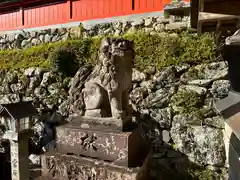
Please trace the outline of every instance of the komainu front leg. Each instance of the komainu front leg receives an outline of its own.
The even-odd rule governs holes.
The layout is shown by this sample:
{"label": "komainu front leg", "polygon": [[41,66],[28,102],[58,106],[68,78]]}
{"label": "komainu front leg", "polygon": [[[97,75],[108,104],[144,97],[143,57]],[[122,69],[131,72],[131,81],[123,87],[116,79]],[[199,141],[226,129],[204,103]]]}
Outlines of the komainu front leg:
{"label": "komainu front leg", "polygon": [[106,114],[102,106],[104,99],[104,92],[102,87],[95,83],[88,83],[87,85],[86,83],[84,90],[83,90],[85,109],[85,116],[96,117],[105,117],[106,115]]}
{"label": "komainu front leg", "polygon": [[86,110],[99,109],[103,101],[103,96],[102,87],[95,83],[87,83],[85,86],[85,88],[83,90],[84,99],[85,107]]}
{"label": "komainu front leg", "polygon": [[122,108],[122,94],[117,92],[112,93],[111,91],[109,94],[109,98],[111,109],[112,117],[117,119],[121,119],[125,118],[125,114]]}

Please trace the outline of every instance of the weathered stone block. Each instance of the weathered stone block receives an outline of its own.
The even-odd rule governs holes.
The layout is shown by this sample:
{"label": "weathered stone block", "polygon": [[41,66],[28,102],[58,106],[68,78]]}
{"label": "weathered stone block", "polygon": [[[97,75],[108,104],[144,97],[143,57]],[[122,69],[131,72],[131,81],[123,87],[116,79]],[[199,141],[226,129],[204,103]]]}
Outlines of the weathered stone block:
{"label": "weathered stone block", "polygon": [[132,130],[136,125],[136,124],[132,122],[132,118],[130,117],[123,119],[125,120],[115,119],[110,117],[102,118],[97,117],[81,116],[75,116],[68,119],[69,122],[70,120],[69,126],[75,127],[79,127],[87,129],[97,129],[102,130],[120,131],[118,132]]}
{"label": "weathered stone block", "polygon": [[213,105],[215,105],[215,109],[222,115],[224,119],[229,119],[235,115],[239,112],[240,104],[240,94],[233,91],[230,91],[227,97],[218,101]]}
{"label": "weathered stone block", "polygon": [[130,132],[111,131],[108,129],[97,129],[93,127],[89,128],[78,126],[74,126],[70,123],[65,125],[57,127],[57,138],[57,152],[65,154],[70,154],[81,155],[108,161],[112,162],[117,165],[126,166],[131,167],[141,165],[145,158],[148,152],[148,147],[144,142],[142,138],[140,128],[137,128]]}
{"label": "weathered stone block", "polygon": [[148,167],[148,157],[141,168],[130,168],[117,166],[110,163],[88,158],[80,157],[72,155],[64,155],[57,153],[51,152],[53,153],[47,153],[42,156],[42,176],[46,177],[59,180],[67,180],[71,179],[80,180],[134,180],[150,180]]}
{"label": "weathered stone block", "polygon": [[102,109],[95,109],[91,110],[86,110],[85,112],[85,116],[100,117],[98,118],[102,117],[106,117],[105,113],[106,115],[106,112]]}

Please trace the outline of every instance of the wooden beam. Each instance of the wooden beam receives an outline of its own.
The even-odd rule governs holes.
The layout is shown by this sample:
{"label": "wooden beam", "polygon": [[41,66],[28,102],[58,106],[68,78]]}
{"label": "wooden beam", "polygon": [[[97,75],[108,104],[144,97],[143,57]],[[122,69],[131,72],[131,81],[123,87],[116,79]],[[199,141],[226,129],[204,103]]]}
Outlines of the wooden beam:
{"label": "wooden beam", "polygon": [[191,27],[197,29],[198,22],[199,12],[199,0],[191,0]]}
{"label": "wooden beam", "polygon": [[21,18],[21,25],[24,26],[24,10],[21,6],[20,8]]}
{"label": "wooden beam", "polygon": [[216,13],[221,14],[236,15],[240,15],[239,6],[240,8],[240,1],[238,0],[225,0],[221,1],[217,0],[213,1],[214,0],[208,1],[210,0],[205,0],[204,3],[204,7],[202,11],[203,12]]}
{"label": "wooden beam", "polygon": [[229,20],[236,19],[240,19],[240,16],[230,15],[223,14],[209,13],[203,12],[199,12],[199,21],[203,21],[201,22],[214,20],[218,19],[216,20]]}
{"label": "wooden beam", "polygon": [[72,5],[72,0],[68,0],[67,3],[67,12],[69,16],[69,19],[72,19],[72,13],[73,15],[72,10],[73,12]]}

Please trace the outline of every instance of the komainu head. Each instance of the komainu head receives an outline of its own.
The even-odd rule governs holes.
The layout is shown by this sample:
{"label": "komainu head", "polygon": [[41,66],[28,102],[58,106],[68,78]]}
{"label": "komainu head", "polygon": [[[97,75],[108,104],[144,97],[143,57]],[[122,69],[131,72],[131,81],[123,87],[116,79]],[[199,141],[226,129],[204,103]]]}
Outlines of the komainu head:
{"label": "komainu head", "polygon": [[[120,61],[124,61],[123,63],[129,64],[131,61],[131,64],[135,56],[134,45],[133,41],[131,41],[121,38],[104,38],[101,43],[99,51],[99,58],[100,62],[103,66],[107,65],[109,61],[115,61],[113,60]],[[111,64],[114,63],[114,64],[118,62],[111,62]],[[130,61],[128,62],[125,61]]]}

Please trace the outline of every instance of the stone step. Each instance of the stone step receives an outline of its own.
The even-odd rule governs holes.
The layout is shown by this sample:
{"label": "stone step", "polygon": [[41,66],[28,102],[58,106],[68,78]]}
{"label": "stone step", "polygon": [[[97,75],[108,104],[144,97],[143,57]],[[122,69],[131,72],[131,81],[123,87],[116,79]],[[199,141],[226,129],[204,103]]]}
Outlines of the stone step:
{"label": "stone step", "polygon": [[146,159],[142,167],[136,168],[130,168],[118,166],[108,162],[100,161],[95,159],[80,157],[72,155],[64,155],[59,153],[51,152],[52,153],[47,153],[42,156],[42,177],[38,180],[42,180],[59,179],[57,180],[64,179],[71,179],[92,180],[96,180],[94,179],[103,180],[150,180],[150,176],[148,166],[149,168],[149,160],[150,154]]}
{"label": "stone step", "polygon": [[240,173],[239,169],[240,165],[240,141],[237,137],[233,132],[230,126],[226,123],[225,124],[225,128],[223,132],[224,136],[225,149],[226,153],[226,162],[229,168],[229,180],[239,180],[240,178]]}

